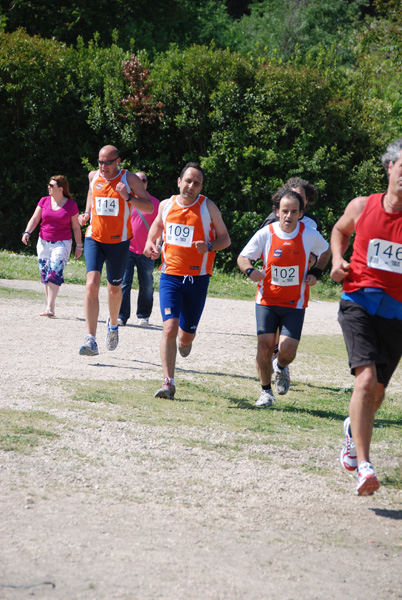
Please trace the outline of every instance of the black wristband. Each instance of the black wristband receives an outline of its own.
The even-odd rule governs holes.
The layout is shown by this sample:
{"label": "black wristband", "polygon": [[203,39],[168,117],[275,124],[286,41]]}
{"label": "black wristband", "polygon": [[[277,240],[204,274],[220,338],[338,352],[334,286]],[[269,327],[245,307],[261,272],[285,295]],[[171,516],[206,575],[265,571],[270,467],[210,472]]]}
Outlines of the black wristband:
{"label": "black wristband", "polygon": [[307,275],[311,275],[315,276],[318,281],[321,277],[323,272],[323,270],[317,267],[312,267],[312,268],[308,270]]}
{"label": "black wristband", "polygon": [[30,237],[31,233],[32,232],[27,231],[25,231],[22,233],[22,237],[24,234],[28,234]]}
{"label": "black wristband", "polygon": [[245,273],[247,277],[250,277],[250,274],[256,269],[252,267],[245,269]]}

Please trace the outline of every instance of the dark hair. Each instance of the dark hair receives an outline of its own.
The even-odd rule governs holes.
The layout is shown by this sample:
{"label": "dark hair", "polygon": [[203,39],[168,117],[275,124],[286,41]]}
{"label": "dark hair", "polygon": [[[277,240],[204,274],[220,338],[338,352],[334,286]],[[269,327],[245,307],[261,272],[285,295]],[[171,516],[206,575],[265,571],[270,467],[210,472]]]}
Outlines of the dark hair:
{"label": "dark hair", "polygon": [[283,187],[276,193],[273,198],[273,210],[275,211],[279,210],[281,200],[285,197],[294,199],[299,202],[299,210],[304,213],[304,202],[302,196],[298,193],[290,189]]}
{"label": "dark hair", "polygon": [[388,167],[390,162],[395,163],[400,156],[402,148],[402,138],[398,138],[387,146],[386,151],[382,156],[381,160],[385,170],[388,175]]}
{"label": "dark hair", "polygon": [[197,169],[202,175],[204,181],[205,176],[204,172],[199,163],[193,162],[188,162],[184,167],[181,172],[180,174],[180,178],[182,178],[185,172],[188,168],[192,168]]}
{"label": "dark hair", "polygon": [[306,197],[306,205],[311,206],[313,205],[318,195],[318,192],[314,185],[311,184],[307,181],[297,177],[291,177],[284,185],[285,188],[292,189],[300,187],[304,189]]}
{"label": "dark hair", "polygon": [[56,181],[57,185],[63,189],[63,193],[66,198],[72,199],[72,194],[70,193],[69,186],[68,182],[65,176],[61,175],[56,175],[50,177],[49,181],[54,180]]}

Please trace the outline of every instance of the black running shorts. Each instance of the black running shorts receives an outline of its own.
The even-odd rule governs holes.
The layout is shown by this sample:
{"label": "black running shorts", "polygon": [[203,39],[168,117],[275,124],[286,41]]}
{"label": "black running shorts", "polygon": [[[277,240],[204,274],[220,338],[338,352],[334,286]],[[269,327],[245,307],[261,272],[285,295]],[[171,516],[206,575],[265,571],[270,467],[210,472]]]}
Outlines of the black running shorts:
{"label": "black running shorts", "polygon": [[377,371],[377,381],[387,387],[402,355],[402,320],[388,319],[376,315],[372,316],[360,305],[350,301],[341,299],[338,320],[341,326],[349,359],[349,365],[353,376],[357,367],[375,364]]}

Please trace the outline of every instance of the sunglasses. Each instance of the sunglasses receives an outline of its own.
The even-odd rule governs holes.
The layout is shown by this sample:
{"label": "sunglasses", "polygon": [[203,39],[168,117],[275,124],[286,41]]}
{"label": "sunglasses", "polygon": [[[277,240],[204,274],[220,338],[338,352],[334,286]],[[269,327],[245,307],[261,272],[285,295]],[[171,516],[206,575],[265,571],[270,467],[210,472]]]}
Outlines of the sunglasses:
{"label": "sunglasses", "polygon": [[52,188],[56,186],[56,184],[49,183],[48,182],[47,187],[51,187]]}
{"label": "sunglasses", "polygon": [[110,165],[117,160],[118,160],[119,157],[114,158],[116,159],[106,161],[102,161],[98,159],[98,165],[105,165],[109,166]]}

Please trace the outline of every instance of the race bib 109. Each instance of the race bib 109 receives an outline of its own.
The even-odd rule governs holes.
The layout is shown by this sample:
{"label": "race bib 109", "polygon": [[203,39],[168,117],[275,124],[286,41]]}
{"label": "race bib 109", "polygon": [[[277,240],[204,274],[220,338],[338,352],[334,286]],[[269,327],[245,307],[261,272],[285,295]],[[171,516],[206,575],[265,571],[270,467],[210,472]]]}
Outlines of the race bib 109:
{"label": "race bib 109", "polygon": [[299,285],[299,265],[293,266],[281,267],[273,265],[271,268],[271,284],[283,287],[290,286]]}
{"label": "race bib 109", "polygon": [[119,213],[119,198],[100,197],[96,197],[95,202],[95,207],[97,215],[102,216],[112,216],[117,217]]}
{"label": "race bib 109", "polygon": [[174,223],[166,222],[166,230],[165,241],[170,244],[187,247],[191,247],[193,241],[194,231],[194,226],[185,225]]}
{"label": "race bib 109", "polygon": [[401,244],[379,239],[373,239],[369,242],[367,254],[367,264],[369,267],[395,273],[402,273],[402,244]]}

